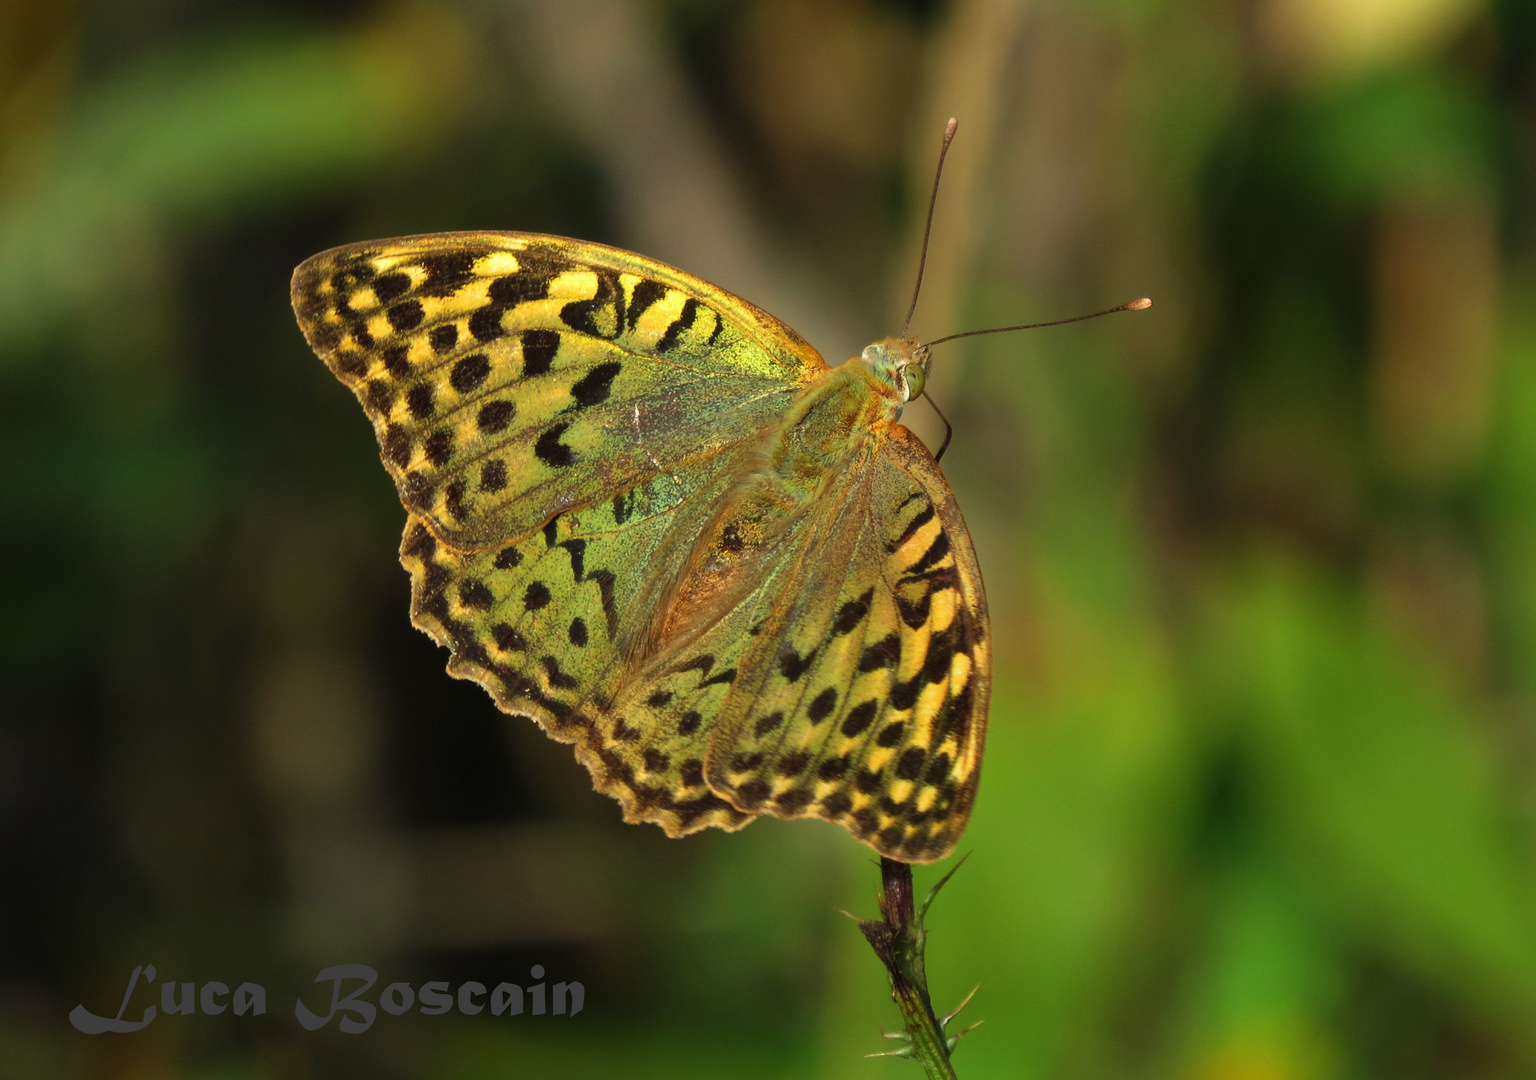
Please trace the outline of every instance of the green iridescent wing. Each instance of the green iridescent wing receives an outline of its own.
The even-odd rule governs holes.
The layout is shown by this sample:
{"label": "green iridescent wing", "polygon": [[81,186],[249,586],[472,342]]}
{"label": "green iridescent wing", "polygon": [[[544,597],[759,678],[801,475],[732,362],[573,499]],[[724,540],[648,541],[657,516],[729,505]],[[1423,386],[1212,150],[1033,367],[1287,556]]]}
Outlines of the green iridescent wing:
{"label": "green iridescent wing", "polygon": [[485,549],[535,532],[562,511],[615,496],[645,477],[686,468],[756,434],[783,410],[792,391],[827,368],[817,353],[786,326],[737,297],[663,264],[605,246],[531,233],[446,233],[348,245],[313,256],[294,271],[291,299],[310,345],[354,392],[373,422],[384,462],[406,507],[459,550]]}

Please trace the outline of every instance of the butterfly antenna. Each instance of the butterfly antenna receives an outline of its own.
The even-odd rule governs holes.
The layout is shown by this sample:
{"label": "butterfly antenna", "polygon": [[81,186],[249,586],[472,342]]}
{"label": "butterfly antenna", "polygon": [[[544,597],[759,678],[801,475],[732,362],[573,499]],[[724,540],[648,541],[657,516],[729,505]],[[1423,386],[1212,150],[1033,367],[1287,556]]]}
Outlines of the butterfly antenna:
{"label": "butterfly antenna", "polygon": [[945,158],[958,127],[958,120],[952,116],[946,123],[941,148],[930,197],[923,237],[916,280],[901,334],[901,338],[906,338],[915,310],[922,282],[939,185]]}
{"label": "butterfly antenna", "polygon": [[1129,302],[1086,315],[1051,321],[968,331],[950,335],[925,343],[921,348],[930,348],[935,345],[967,337],[1062,325],[1084,321],[1123,311],[1140,311],[1152,307],[1152,299],[1143,297]]}

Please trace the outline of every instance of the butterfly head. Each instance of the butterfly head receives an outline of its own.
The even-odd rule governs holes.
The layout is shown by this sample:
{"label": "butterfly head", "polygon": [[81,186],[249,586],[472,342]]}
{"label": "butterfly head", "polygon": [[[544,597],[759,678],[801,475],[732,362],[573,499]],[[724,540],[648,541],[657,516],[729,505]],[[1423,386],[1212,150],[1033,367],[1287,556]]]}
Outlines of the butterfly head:
{"label": "butterfly head", "polygon": [[930,358],[929,348],[909,338],[886,338],[866,346],[860,359],[870,367],[879,378],[894,388],[903,403],[909,402],[922,395],[926,382]]}

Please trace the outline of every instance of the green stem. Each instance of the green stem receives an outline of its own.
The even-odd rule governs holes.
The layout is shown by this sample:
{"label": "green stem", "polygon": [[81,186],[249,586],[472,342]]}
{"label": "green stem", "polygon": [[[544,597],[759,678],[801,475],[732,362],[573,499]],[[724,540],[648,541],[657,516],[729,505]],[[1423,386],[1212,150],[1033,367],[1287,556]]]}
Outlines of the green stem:
{"label": "green stem", "polygon": [[860,929],[890,974],[893,998],[902,1014],[906,1033],[906,1046],[896,1053],[914,1058],[922,1064],[929,1080],[957,1080],[950,1058],[951,1043],[932,1007],[924,967],[925,930],[922,917],[932,899],[931,893],[920,914],[914,912],[911,865],[882,857],[881,864],[883,888],[880,904],[883,921],[860,921]]}

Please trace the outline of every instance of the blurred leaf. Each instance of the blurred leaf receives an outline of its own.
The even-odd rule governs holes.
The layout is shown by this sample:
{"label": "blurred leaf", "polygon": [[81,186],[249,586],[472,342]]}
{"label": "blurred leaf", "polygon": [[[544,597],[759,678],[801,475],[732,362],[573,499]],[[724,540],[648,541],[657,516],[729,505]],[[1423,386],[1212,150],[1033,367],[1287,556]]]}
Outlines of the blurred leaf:
{"label": "blurred leaf", "polygon": [[1236,579],[1214,607],[1205,660],[1231,693],[1226,705],[1245,719],[1262,791],[1289,855],[1355,934],[1391,952],[1403,966],[1456,989],[1469,1005],[1499,1013],[1536,1007],[1536,892],[1519,852],[1477,724],[1467,710],[1339,592],[1284,564],[1262,563]]}
{"label": "blurred leaf", "polygon": [[1293,139],[1283,148],[1286,162],[1333,202],[1352,208],[1398,194],[1433,194],[1446,188],[1482,190],[1492,181],[1501,149],[1496,115],[1485,99],[1468,87],[1431,70],[1412,69],[1379,76],[1307,105],[1296,117]]}
{"label": "blurred leaf", "polygon": [[1488,473],[1479,493],[1489,541],[1492,585],[1490,600],[1496,629],[1500,671],[1522,691],[1522,699],[1514,703],[1515,719],[1527,728],[1536,714],[1536,424],[1536,420],[1536,282],[1522,275],[1509,284],[1505,304],[1509,315],[1507,328],[1496,352],[1497,372]]}
{"label": "blurred leaf", "polygon": [[355,177],[387,156],[420,148],[450,128],[462,98],[459,30],[452,17],[407,12],[354,37],[252,27],[239,37],[178,48],[85,90],[26,183],[4,193],[0,219],[0,337],[9,363],[43,330],[88,313],[102,300],[138,277],[161,269],[154,255],[168,231]]}
{"label": "blurred leaf", "polygon": [[1248,847],[1211,876],[1209,904],[1195,915],[1203,930],[1201,949],[1191,970],[1183,1022],[1182,1072],[1199,1078],[1272,1077],[1276,1079],[1335,1076],[1339,1057],[1326,1023],[1340,1003],[1342,978],[1336,947],[1303,894],[1279,873],[1275,854],[1249,839]]}

